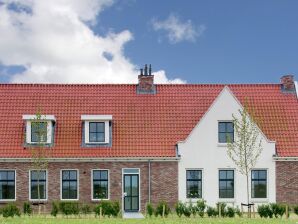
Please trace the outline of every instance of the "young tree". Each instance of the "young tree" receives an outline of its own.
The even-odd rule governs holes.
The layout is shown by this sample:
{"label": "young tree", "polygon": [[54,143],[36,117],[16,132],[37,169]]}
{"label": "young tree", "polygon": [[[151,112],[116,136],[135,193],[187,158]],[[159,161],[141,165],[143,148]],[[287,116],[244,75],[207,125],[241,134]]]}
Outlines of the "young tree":
{"label": "young tree", "polygon": [[234,141],[228,138],[227,151],[228,155],[235,164],[238,171],[242,174],[246,176],[247,203],[248,205],[250,201],[249,180],[249,173],[252,168],[254,168],[261,153],[263,149],[262,146],[262,140],[260,135],[260,131],[257,125],[258,123],[254,115],[253,107],[251,109],[246,101],[243,108],[244,109],[239,110],[239,116],[235,116],[233,113],[234,133],[235,134]]}
{"label": "young tree", "polygon": [[48,165],[48,161],[50,150],[48,146],[47,148],[47,138],[48,132],[47,121],[46,123],[45,118],[42,114],[40,109],[38,109],[34,119],[31,122],[31,138],[34,142],[34,145],[30,148],[31,150],[32,162],[33,170],[36,171],[37,175],[36,174],[37,182],[37,196],[38,210],[38,214],[42,213],[41,212],[41,192],[40,181],[42,174],[43,171],[47,169]]}

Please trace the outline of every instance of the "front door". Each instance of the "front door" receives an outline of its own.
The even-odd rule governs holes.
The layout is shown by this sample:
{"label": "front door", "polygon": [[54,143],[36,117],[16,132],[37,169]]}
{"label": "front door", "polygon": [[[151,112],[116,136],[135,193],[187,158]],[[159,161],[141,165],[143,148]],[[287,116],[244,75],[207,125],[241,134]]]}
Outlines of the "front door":
{"label": "front door", "polygon": [[139,175],[137,174],[124,174],[124,190],[123,188],[124,194],[124,211],[128,212],[132,212],[135,211],[135,212],[139,211]]}

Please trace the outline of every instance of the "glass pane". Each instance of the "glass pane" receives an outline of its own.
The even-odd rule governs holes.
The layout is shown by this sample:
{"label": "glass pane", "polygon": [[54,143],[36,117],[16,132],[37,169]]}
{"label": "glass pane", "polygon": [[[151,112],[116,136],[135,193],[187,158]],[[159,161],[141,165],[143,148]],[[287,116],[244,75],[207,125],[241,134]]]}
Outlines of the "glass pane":
{"label": "glass pane", "polygon": [[108,182],[106,181],[95,181],[93,187],[93,197],[97,199],[104,198],[108,198]]}
{"label": "glass pane", "polygon": [[219,132],[226,132],[226,127],[224,122],[219,122],[218,126],[219,125],[218,127],[219,129]]}
{"label": "glass pane", "polygon": [[227,172],[225,171],[219,171],[219,178],[222,179],[226,179],[227,175]]}
{"label": "glass pane", "polygon": [[96,142],[104,142],[105,140],[105,134],[101,132],[98,132],[96,135]]}
{"label": "glass pane", "polygon": [[219,143],[227,143],[226,137],[226,133],[219,133]]}
{"label": "glass pane", "polygon": [[0,174],[0,180],[7,180],[7,171],[1,171]]}
{"label": "glass pane", "polygon": [[92,133],[96,132],[96,123],[92,122],[90,122],[89,125],[89,132],[94,132]]}
{"label": "glass pane", "polygon": [[187,181],[187,197],[190,198],[198,198],[200,196],[199,193],[199,181]]}
{"label": "glass pane", "polygon": [[126,210],[130,210],[131,208],[131,197],[125,197],[124,201],[125,199],[124,204],[125,205],[124,208]]}
{"label": "glass pane", "polygon": [[222,198],[227,198],[226,190],[220,190],[219,193],[219,197]]}
{"label": "glass pane", "polygon": [[131,194],[131,189],[130,180],[130,176],[125,176],[125,187],[124,191],[126,192],[127,196],[130,196]]}
{"label": "glass pane", "polygon": [[234,198],[234,194],[233,190],[227,190],[226,193],[226,197],[229,198]]}
{"label": "glass pane", "polygon": [[126,174],[138,174],[139,173],[139,169],[127,168],[128,169],[124,169],[123,172]]}
{"label": "glass pane", "polygon": [[76,171],[72,170],[74,171],[69,171],[69,176],[71,180],[76,180],[77,178],[77,171]]}
{"label": "glass pane", "polygon": [[99,122],[98,124],[97,122],[97,132],[104,132],[105,130],[105,126],[103,122]]}
{"label": "glass pane", "polygon": [[260,172],[259,170],[259,179],[267,179],[267,175],[265,170],[261,170]]}
{"label": "glass pane", "polygon": [[227,185],[227,189],[232,190],[233,190],[234,185],[233,181],[226,181]]}
{"label": "glass pane", "polygon": [[226,131],[229,132],[234,132],[234,130],[233,123],[231,122],[227,122],[226,125]]}
{"label": "glass pane", "polygon": [[227,186],[225,185],[227,185],[226,181],[221,181],[220,180],[219,185],[220,190],[225,190]]}
{"label": "glass pane", "polygon": [[101,171],[101,179],[107,180],[108,178],[108,171]]}
{"label": "glass pane", "polygon": [[98,171],[93,171],[93,179],[95,180],[99,180],[100,178],[100,171],[96,170]]}
{"label": "glass pane", "polygon": [[199,171],[195,170],[190,170],[188,171],[187,172],[187,179],[200,179],[200,176]]}
{"label": "glass pane", "polygon": [[15,187],[14,182],[9,182],[8,185],[7,194],[7,198],[5,199],[15,199]]}
{"label": "glass pane", "polygon": [[69,178],[69,171],[62,171],[62,179],[64,180],[68,180]]}
{"label": "glass pane", "polygon": [[69,199],[76,199],[77,197],[77,183],[74,181],[70,181],[69,184]]}
{"label": "glass pane", "polygon": [[13,171],[8,171],[7,174],[7,179],[10,180],[15,180],[15,172]]}
{"label": "glass pane", "polygon": [[139,198],[137,197],[132,197],[132,210],[138,210],[138,208]]}
{"label": "glass pane", "polygon": [[138,196],[139,195],[138,188],[138,180],[137,176],[133,176],[131,177],[132,179],[132,194],[131,192],[132,196]]}
{"label": "glass pane", "polygon": [[[38,185],[37,182],[32,182],[31,185],[31,198],[34,199],[38,199]],[[39,185],[39,197],[40,197],[39,199],[45,199],[46,197],[46,184],[45,182],[41,182]]]}
{"label": "glass pane", "polygon": [[252,196],[255,198],[266,198],[267,196],[267,192],[266,181],[253,181]]}
{"label": "glass pane", "polygon": [[96,133],[90,133],[89,136],[89,141],[92,142],[96,142],[97,141],[96,138]]}
{"label": "glass pane", "polygon": [[234,140],[234,134],[232,133],[226,133],[226,141],[229,142],[233,142]]}
{"label": "glass pane", "polygon": [[231,171],[227,171],[227,179],[234,179],[234,178],[233,175],[234,177],[233,173],[235,172]]}
{"label": "glass pane", "polygon": [[47,123],[45,122],[32,122],[31,125],[31,141],[34,142],[46,142],[47,140]]}

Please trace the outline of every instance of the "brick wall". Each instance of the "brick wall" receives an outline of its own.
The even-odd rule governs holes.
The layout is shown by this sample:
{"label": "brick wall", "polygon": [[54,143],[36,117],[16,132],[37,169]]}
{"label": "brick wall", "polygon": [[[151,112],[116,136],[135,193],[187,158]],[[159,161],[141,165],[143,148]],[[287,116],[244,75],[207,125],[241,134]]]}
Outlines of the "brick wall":
{"label": "brick wall", "polygon": [[[109,169],[110,177],[109,181],[110,187],[110,199],[122,201],[122,168],[140,168],[140,185],[141,207],[143,211],[149,199],[148,196],[148,162],[79,162],[75,163],[66,162],[60,163],[49,163],[48,168],[48,201],[46,204],[46,209],[49,210],[52,201],[60,200],[60,169],[79,169],[79,201],[83,203],[96,203],[91,201],[91,169]],[[172,207],[178,199],[178,166],[177,162],[151,162],[151,201],[155,204],[161,200],[167,201]],[[28,163],[0,163],[0,169],[16,169],[16,183],[17,191],[16,196],[17,202],[20,206],[25,201],[29,201],[29,170],[32,169],[32,164]]]}
{"label": "brick wall", "polygon": [[298,204],[298,161],[277,161],[276,164],[276,191],[277,193],[276,198],[277,202],[287,203],[292,204]]}

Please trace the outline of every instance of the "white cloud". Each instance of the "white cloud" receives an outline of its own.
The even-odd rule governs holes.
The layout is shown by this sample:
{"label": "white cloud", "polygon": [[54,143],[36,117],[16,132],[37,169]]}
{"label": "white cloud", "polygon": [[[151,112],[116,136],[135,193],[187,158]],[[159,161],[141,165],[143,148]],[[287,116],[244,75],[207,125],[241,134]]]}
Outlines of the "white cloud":
{"label": "white cloud", "polygon": [[156,19],[152,19],[152,25],[154,30],[157,31],[163,31],[167,32],[167,38],[169,39],[170,43],[174,44],[182,41],[186,41],[195,42],[198,37],[202,35],[206,28],[204,25],[199,25],[201,26],[196,27],[193,25],[191,20],[188,20],[184,22],[182,22],[178,16],[171,13],[167,19],[162,21]]}
{"label": "white cloud", "polygon": [[[109,32],[104,36],[96,35],[89,25],[96,25],[96,19],[100,12],[113,3],[112,0],[52,0],[48,1],[34,0],[0,0],[0,33],[5,35],[0,36],[0,63],[6,66],[19,65],[26,67],[25,71],[11,77],[11,82],[32,83],[136,83],[138,74],[137,67],[124,55],[124,47],[126,43],[133,40],[133,35],[128,29],[118,33]],[[165,82],[171,82],[174,80],[168,80],[165,74],[157,73],[156,79]]]}

